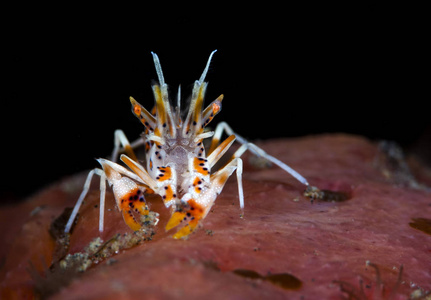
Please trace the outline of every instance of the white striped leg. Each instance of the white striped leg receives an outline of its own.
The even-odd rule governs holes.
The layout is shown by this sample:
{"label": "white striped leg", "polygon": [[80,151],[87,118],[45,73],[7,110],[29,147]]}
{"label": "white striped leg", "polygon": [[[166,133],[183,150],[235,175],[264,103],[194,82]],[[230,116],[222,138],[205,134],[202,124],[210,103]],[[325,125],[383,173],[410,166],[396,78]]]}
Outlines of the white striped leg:
{"label": "white striped leg", "polygon": [[105,198],[106,184],[106,177],[104,171],[100,169],[96,168],[91,170],[87,176],[83,189],[78,199],[66,225],[65,229],[65,233],[69,233],[73,223],[76,217],[84,199],[87,194],[89,190],[92,178],[94,174],[99,175],[100,177],[100,203],[99,208],[100,206],[99,217],[99,231],[103,233],[104,217]]}
{"label": "white striped leg", "polygon": [[238,158],[235,159],[237,167],[236,170],[237,183],[238,187],[239,200],[241,212],[241,217],[243,217],[244,213],[244,196],[242,180],[243,167],[243,163],[242,159],[238,157]]}
{"label": "white striped leg", "polygon": [[296,171],[283,162],[265,152],[265,151],[254,144],[249,142],[245,139],[233,131],[229,125],[224,122],[222,122],[217,125],[213,138],[217,141],[219,141],[224,131],[229,135],[235,135],[238,142],[243,145],[235,152],[235,157],[239,157],[247,150],[251,151],[252,153],[265,159],[275,164],[288,173],[300,182],[308,187],[309,185],[308,181],[301,175]]}
{"label": "white striped leg", "polygon": [[227,180],[236,169],[237,182],[240,206],[242,212],[241,216],[243,216],[244,210],[244,194],[243,190],[242,179],[243,163],[241,158],[236,157],[228,163],[223,167],[211,175],[211,179],[213,187],[216,188],[218,194],[220,193],[224,186]]}

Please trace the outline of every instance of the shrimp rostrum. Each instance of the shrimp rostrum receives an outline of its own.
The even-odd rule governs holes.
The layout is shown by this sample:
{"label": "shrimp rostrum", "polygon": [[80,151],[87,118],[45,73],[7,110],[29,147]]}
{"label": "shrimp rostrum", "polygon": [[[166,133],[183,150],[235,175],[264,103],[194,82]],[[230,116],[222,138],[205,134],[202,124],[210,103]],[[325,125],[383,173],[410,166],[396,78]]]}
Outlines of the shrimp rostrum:
{"label": "shrimp rostrum", "polygon": [[[216,51],[213,51],[199,80],[195,81],[189,106],[182,116],[181,109],[180,89],[179,89],[175,108],[171,105],[159,58],[156,54],[152,53],[159,83],[152,86],[155,100],[155,107],[150,112],[131,97],[132,112],[146,128],[141,138],[131,145],[122,130],[116,130],[114,136],[114,148],[111,160],[97,159],[102,168],[97,168],[89,172],[82,192],[66,225],[65,232],[69,232],[90,186],[91,180],[94,174],[100,176],[100,202],[99,231],[103,233],[104,223],[104,208],[106,181],[112,187],[117,206],[122,213],[125,223],[136,232],[143,225],[134,217],[140,214],[145,216],[149,213],[144,194],[153,193],[160,195],[166,207],[171,210],[171,216],[166,226],[166,230],[180,227],[173,236],[177,239],[186,237],[196,229],[201,221],[206,217],[229,177],[235,172],[237,179],[240,209],[244,210],[244,199],[242,181],[243,164],[240,157],[247,150],[277,165],[306,186],[306,195],[311,197],[318,189],[310,186],[304,177],[284,163],[235,133],[227,123],[222,122],[211,132],[205,128],[221,110],[223,95],[221,95],[204,108],[203,103],[207,84],[204,80],[208,71],[211,59]],[[236,150],[230,160],[214,172],[211,170],[236,140],[242,145]],[[138,160],[133,149],[139,146],[145,146],[145,162]],[[207,138],[213,138],[207,150],[202,141]],[[221,141],[223,133],[228,134],[227,138]],[[116,163],[118,157],[125,166]]]}

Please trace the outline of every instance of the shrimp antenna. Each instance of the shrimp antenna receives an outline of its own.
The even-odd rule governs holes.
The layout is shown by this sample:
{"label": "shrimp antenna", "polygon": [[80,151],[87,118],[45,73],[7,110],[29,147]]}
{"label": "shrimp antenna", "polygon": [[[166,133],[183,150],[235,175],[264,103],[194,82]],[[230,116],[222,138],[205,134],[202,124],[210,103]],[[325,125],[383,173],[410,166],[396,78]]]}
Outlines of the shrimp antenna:
{"label": "shrimp antenna", "polygon": [[161,66],[160,61],[156,53],[152,52],[150,53],[152,54],[155,66],[159,81],[160,86],[164,86],[165,84],[164,78]]}
{"label": "shrimp antenna", "polygon": [[178,88],[177,99],[177,104],[178,110],[180,110],[181,104],[181,86],[180,84]]}
{"label": "shrimp antenna", "polygon": [[204,81],[209,68],[212,57],[217,50],[214,50],[210,55],[208,61],[204,70],[199,80],[199,84],[201,85]]}

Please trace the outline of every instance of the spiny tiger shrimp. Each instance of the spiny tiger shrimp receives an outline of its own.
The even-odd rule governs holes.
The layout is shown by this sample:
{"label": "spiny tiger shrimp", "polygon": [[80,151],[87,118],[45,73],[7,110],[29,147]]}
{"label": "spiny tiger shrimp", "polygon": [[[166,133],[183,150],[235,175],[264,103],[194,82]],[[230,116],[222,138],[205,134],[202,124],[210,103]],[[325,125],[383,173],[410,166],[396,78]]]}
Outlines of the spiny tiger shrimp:
{"label": "spiny tiger shrimp", "polygon": [[[171,210],[171,216],[166,226],[167,231],[183,224],[172,237],[177,239],[185,238],[196,229],[200,222],[206,217],[229,177],[235,172],[237,179],[240,210],[244,211],[244,196],[242,183],[243,163],[241,155],[248,150],[280,167],[304,185],[308,191],[305,195],[311,197],[318,189],[310,186],[304,177],[284,163],[234,132],[228,124],[223,122],[217,125],[214,131],[209,131],[205,128],[222,109],[223,94],[211,102],[207,107],[203,108],[204,97],[207,86],[205,79],[215,50],[210,55],[205,68],[199,79],[195,81],[189,106],[183,116],[181,112],[181,94],[179,86],[175,108],[171,105],[166,84],[158,56],[151,51],[159,83],[152,86],[155,100],[155,107],[150,112],[130,96],[132,112],[144,126],[142,137],[131,144],[122,130],[116,130],[114,134],[114,149],[110,160],[102,158],[97,159],[102,168],[95,168],[89,172],[84,187],[65,227],[65,233],[69,232],[90,186],[94,174],[100,176],[100,200],[99,231],[104,232],[104,216],[106,181],[112,188],[117,207],[122,213],[125,223],[135,232],[143,225],[135,219],[135,214],[148,215],[149,211],[145,199],[145,194],[152,193],[160,195],[166,207]],[[227,163],[216,171],[212,172],[214,166],[236,140],[241,144]],[[141,145],[145,147],[145,166],[140,163],[133,150]],[[212,138],[210,145],[206,150],[203,141],[208,138]],[[118,156],[129,169],[117,163]],[[223,132],[229,136],[221,142]]]}

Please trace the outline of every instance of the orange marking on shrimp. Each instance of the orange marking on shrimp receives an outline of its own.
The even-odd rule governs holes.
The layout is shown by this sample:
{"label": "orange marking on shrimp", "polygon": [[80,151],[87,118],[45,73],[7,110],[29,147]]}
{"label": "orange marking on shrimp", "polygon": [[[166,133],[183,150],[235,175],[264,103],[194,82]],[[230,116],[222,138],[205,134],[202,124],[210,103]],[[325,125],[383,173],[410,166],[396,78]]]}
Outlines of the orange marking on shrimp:
{"label": "orange marking on shrimp", "polygon": [[195,219],[191,221],[177,232],[173,235],[174,240],[175,239],[178,239],[186,237],[192,233],[196,228],[199,222],[197,219]]}
{"label": "orange marking on shrimp", "polygon": [[136,220],[133,214],[134,212],[139,213],[142,215],[148,215],[149,211],[146,205],[145,199],[142,191],[137,188],[124,195],[121,199],[118,204],[119,208],[122,212],[124,221],[131,229],[135,231],[140,230],[141,226]]}
{"label": "orange marking on shrimp", "polygon": [[132,111],[135,116],[139,119],[141,123],[145,126],[145,130],[148,135],[148,131],[153,131],[156,126],[156,120],[154,116],[150,114],[147,110],[132,97],[130,97],[130,101],[132,105]]}
{"label": "orange marking on shrimp", "polygon": [[145,152],[148,152],[151,148],[151,143],[150,142],[146,142],[145,145]]}
{"label": "orange marking on shrimp", "polygon": [[185,213],[181,213],[183,214],[183,221],[189,221],[186,225],[173,235],[173,238],[178,239],[185,237],[186,237],[195,230],[201,219],[203,218],[205,211],[202,206],[198,204],[195,200],[192,199],[188,201],[189,208]]}
{"label": "orange marking on shrimp", "polygon": [[223,99],[224,95],[223,94],[221,95],[209,105],[207,107],[203,112],[202,115],[203,121],[203,125],[204,127],[208,125],[216,115],[220,112],[221,108],[221,103]]}
{"label": "orange marking on shrimp", "polygon": [[[224,185],[227,180],[229,177],[229,173],[225,172],[225,173],[218,174],[217,179],[218,184],[220,185]],[[215,180],[215,178],[211,178],[211,180]]]}
{"label": "orange marking on shrimp", "polygon": [[[164,132],[165,128],[169,130],[169,132],[172,137],[173,131],[173,127],[171,123],[171,119],[169,118],[170,114],[170,108],[169,106],[165,106],[165,103],[163,97],[162,92],[159,85],[154,85],[153,88],[154,93],[156,102],[157,120],[157,129],[162,132]],[[156,135],[161,136],[162,136],[162,134],[158,135],[160,134],[155,133]]]}
{"label": "orange marking on shrimp", "polygon": [[172,172],[170,167],[158,167],[159,172],[160,172],[156,178],[156,180],[161,181],[169,180],[172,176]]}
{"label": "orange marking on shrimp", "polygon": [[122,210],[129,210],[129,209],[133,210],[142,214],[148,214],[148,210],[146,210],[146,204],[145,199],[143,193],[140,189],[135,189],[130,192],[125,194],[121,199],[119,204],[119,208]]}
{"label": "orange marking on shrimp", "polygon": [[221,107],[218,103],[213,103],[212,107],[213,111],[214,114],[218,113]]}
{"label": "orange marking on shrimp", "polygon": [[213,161],[218,161],[225,153],[229,148],[236,138],[235,135],[231,135],[220,144],[218,146],[218,139],[214,138],[209,150],[208,151],[209,155],[208,158],[210,162]]}
{"label": "orange marking on shrimp", "polygon": [[165,195],[162,196],[162,197],[165,203],[166,202],[167,202],[173,199],[174,197],[174,195],[172,187],[169,185],[168,185],[164,187],[165,191]]}
{"label": "orange marking on shrimp", "polygon": [[201,218],[204,212],[203,206],[199,204],[193,199],[192,199],[187,202],[190,207],[190,208],[189,212],[192,213],[190,214],[196,218]]}
{"label": "orange marking on shrimp", "polygon": [[195,171],[204,175],[208,175],[209,174],[209,170],[207,162],[207,160],[203,158],[195,157],[194,159],[193,166]]}
{"label": "orange marking on shrimp", "polygon": [[125,147],[125,151],[128,156],[133,160],[136,161],[138,160],[131,146],[130,145],[126,145]]}
{"label": "orange marking on shrimp", "polygon": [[176,233],[172,237],[176,239],[186,237],[195,230],[200,221],[203,217],[205,212],[204,208],[192,199],[187,202],[188,208],[184,211],[177,211],[173,213],[165,228],[167,231],[177,226],[184,221],[188,223]]}
{"label": "orange marking on shrimp", "polygon": [[[157,127],[154,132],[154,136],[155,135],[159,137],[162,137],[162,134],[159,128],[160,127]],[[156,142],[154,143],[158,144],[160,143]]]}
{"label": "orange marking on shrimp", "polygon": [[141,110],[142,112],[140,105],[137,105],[137,103],[134,107],[134,113],[138,116],[142,115],[141,114]]}
{"label": "orange marking on shrimp", "polygon": [[131,211],[125,210],[122,211],[123,218],[126,224],[134,231],[138,231],[141,227],[141,226],[136,220]]}
{"label": "orange marking on shrimp", "polygon": [[216,114],[220,111],[221,107],[218,103],[213,103],[212,108],[212,112],[208,118],[205,122],[205,126],[212,121],[212,120]]}
{"label": "orange marking on shrimp", "polygon": [[196,193],[200,193],[201,192],[201,188],[202,187],[198,186],[202,184],[202,180],[198,177],[196,177],[193,183],[193,186],[195,186],[195,189]]}
{"label": "orange marking on shrimp", "polygon": [[186,216],[186,213],[182,212],[174,212],[168,222],[165,228],[166,232],[167,231],[177,226],[183,221]]}

